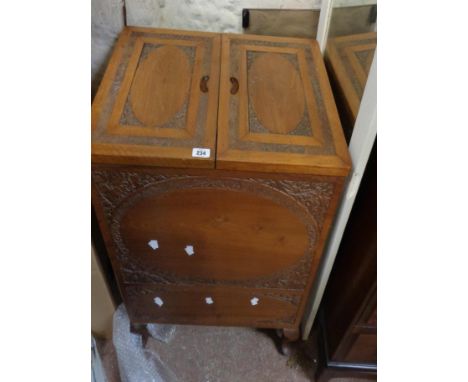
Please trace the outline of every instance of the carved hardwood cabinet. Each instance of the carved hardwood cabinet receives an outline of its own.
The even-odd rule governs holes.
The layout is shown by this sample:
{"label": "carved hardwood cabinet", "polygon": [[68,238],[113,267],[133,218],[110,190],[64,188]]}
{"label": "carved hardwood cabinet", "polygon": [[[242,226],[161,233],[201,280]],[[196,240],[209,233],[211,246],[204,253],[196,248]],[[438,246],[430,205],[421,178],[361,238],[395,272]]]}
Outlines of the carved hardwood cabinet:
{"label": "carved hardwood cabinet", "polygon": [[92,107],[92,200],[122,296],[133,324],[153,322],[187,324],[233,325],[283,329],[285,339],[298,338],[298,329],[308,294],[350,165],[347,149],[322,58],[316,41],[302,39],[133,28],[126,28],[121,34]]}

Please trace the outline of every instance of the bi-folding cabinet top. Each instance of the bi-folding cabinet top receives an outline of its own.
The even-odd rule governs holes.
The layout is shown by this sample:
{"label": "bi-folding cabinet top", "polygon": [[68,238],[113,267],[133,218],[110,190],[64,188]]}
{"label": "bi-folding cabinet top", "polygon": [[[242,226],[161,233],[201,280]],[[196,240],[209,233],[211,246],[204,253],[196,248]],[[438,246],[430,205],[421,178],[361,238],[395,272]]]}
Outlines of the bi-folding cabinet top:
{"label": "bi-folding cabinet top", "polygon": [[138,28],[125,28],[117,43],[92,107],[92,167],[93,203],[122,295],[133,324],[153,322],[188,324],[230,325],[281,328],[289,339],[297,337],[300,321],[350,165],[349,156],[321,54],[315,40]]}

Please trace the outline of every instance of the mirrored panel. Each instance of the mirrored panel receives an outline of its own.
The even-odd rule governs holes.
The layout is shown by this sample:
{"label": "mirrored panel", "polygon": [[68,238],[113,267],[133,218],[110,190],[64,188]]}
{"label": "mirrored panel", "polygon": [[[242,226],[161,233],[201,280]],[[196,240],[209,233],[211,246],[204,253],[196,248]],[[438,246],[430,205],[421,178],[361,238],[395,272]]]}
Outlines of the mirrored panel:
{"label": "mirrored panel", "polygon": [[377,45],[377,0],[333,0],[328,37],[325,53],[326,64],[346,138],[349,143],[354,125],[359,109],[364,90]]}

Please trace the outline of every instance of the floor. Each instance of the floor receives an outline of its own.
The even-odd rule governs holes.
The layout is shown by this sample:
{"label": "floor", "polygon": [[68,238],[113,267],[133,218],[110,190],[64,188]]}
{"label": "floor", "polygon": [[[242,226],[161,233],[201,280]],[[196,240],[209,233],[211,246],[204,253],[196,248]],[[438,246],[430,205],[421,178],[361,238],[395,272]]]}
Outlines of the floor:
{"label": "floor", "polygon": [[[164,365],[180,382],[285,382],[291,382],[314,381],[314,375],[317,356],[313,338],[307,342],[299,341],[294,347],[290,356],[283,356],[278,351],[278,340],[274,331],[246,328],[224,327],[178,326],[170,342],[167,344],[149,337],[145,349],[156,355]],[[115,350],[111,341],[98,341],[98,346],[106,373],[109,382],[120,382],[119,372]],[[358,379],[333,379],[332,382],[358,382]]]}

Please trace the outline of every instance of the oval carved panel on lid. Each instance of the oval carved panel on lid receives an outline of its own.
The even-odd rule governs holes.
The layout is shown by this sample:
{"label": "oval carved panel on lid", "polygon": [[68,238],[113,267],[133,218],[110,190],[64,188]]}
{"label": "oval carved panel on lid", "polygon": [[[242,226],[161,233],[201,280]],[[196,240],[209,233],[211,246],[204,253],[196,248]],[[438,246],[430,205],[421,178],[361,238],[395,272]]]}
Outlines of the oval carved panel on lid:
{"label": "oval carved panel on lid", "polygon": [[305,98],[301,81],[301,78],[296,69],[286,58],[279,54],[271,53],[264,53],[254,60],[248,73],[249,93],[249,97],[251,101],[257,117],[263,126],[271,132],[278,134],[286,134],[295,129],[297,125],[301,120],[303,116],[305,105]]}
{"label": "oval carved panel on lid", "polygon": [[186,55],[183,51],[174,46],[163,46],[156,49],[149,54],[139,66],[135,74],[130,93],[130,102],[135,117],[143,123],[150,126],[161,125],[169,121],[182,107],[188,94],[190,82],[190,64]]}
{"label": "oval carved panel on lid", "polygon": [[[245,192],[216,189],[191,189],[174,191],[149,196],[140,200],[132,206],[122,218],[120,225],[120,231],[127,250],[149,272],[155,268],[183,278],[226,280],[253,279],[274,274],[297,263],[307,253],[309,242],[307,228],[300,218],[286,208],[266,198]],[[158,239],[159,249],[155,252],[147,245],[149,238]],[[185,249],[188,245],[193,248],[193,255],[187,256]]]}

